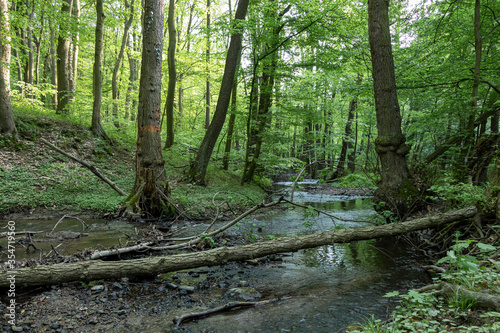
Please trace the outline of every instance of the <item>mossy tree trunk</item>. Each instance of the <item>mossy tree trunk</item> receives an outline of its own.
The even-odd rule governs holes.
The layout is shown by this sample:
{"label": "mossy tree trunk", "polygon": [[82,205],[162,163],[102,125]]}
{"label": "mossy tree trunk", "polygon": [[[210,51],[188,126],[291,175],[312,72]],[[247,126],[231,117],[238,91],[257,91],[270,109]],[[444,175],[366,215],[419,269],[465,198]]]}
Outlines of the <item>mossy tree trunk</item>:
{"label": "mossy tree trunk", "polygon": [[[71,91],[70,82],[70,74],[69,70],[70,64],[70,59],[69,55],[70,43],[69,34],[67,30],[67,25],[64,20],[60,25],[59,32],[57,50],[57,99],[58,97],[56,113],[59,114],[68,114],[69,112],[70,95]],[[64,13],[69,18],[71,15],[72,0],[66,0],[62,2],[61,12]]]}
{"label": "mossy tree trunk", "polygon": [[370,48],[372,61],[376,115],[377,121],[378,137],[375,141],[375,145],[381,164],[381,180],[375,193],[375,202],[384,204],[380,205],[383,210],[388,209],[402,218],[407,215],[418,196],[418,192],[412,182],[405,155],[409,152],[409,147],[405,144],[406,139],[401,129],[401,117],[396,88],[394,63],[393,59],[389,24],[388,7],[390,3],[386,0],[369,0],[368,5],[369,16],[368,20]]}
{"label": "mossy tree trunk", "polygon": [[140,80],[138,114],[137,118],[138,130],[136,161],[136,178],[133,190],[122,207],[122,213],[143,216],[147,218],[159,218],[173,215],[174,211],[169,201],[170,189],[165,173],[164,160],[162,156],[160,132],[161,118],[161,79],[162,71],[163,33],[164,0],[145,0],[144,10],[142,62]]}

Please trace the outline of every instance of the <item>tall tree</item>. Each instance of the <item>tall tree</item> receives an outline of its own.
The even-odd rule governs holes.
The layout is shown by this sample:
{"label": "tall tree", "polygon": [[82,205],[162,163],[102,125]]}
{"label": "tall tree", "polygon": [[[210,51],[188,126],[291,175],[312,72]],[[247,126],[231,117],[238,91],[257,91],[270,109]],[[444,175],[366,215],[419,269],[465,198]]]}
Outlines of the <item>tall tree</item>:
{"label": "tall tree", "polygon": [[107,139],[108,138],[101,124],[102,84],[102,68],[104,37],[104,23],[105,17],[103,4],[104,0],[96,0],[96,15],[95,44],[94,66],[93,71],[93,96],[94,96],[92,117],[91,130],[95,136]]}
{"label": "tall tree", "polygon": [[161,87],[163,43],[164,0],[144,0],[142,62],[140,80],[138,113],[137,120],[138,130],[136,160],[136,177],[134,186],[122,209],[131,214],[139,214],[151,218],[158,218],[171,215],[175,212],[169,201],[170,189],[165,172],[165,162],[162,156],[161,138],[160,134],[161,128]]}
{"label": "tall tree", "polygon": [[405,156],[409,151],[409,147],[405,144],[406,139],[401,129],[401,117],[399,104],[397,96],[394,64],[389,26],[389,17],[388,12],[389,4],[388,0],[368,0],[368,27],[372,66],[372,72],[378,133],[378,137],[375,141],[376,150],[379,156],[381,164],[381,180],[375,193],[375,200],[379,203],[386,203],[384,208],[390,210],[402,217],[405,217],[418,194],[412,182]]}
{"label": "tall tree", "polygon": [[71,93],[70,98],[72,102],[74,99],[74,94],[76,90],[77,83],[78,69],[79,46],[80,34],[79,30],[80,20],[80,14],[81,10],[80,5],[80,0],[73,0],[72,11],[72,16],[74,20],[76,28],[72,35],[72,48],[69,76],[70,89]]}
{"label": "tall tree", "polygon": [[11,49],[10,27],[8,1],[6,0],[0,0],[0,134],[5,134],[17,136],[17,130],[14,122],[11,104],[10,85],[10,71]]}
{"label": "tall tree", "polygon": [[211,44],[210,40],[211,34],[210,29],[211,31],[211,17],[210,13],[211,7],[211,1],[207,0],[206,36],[206,73],[207,77],[206,82],[206,97],[205,95],[206,100],[205,123],[205,129],[208,129],[210,122],[210,116],[211,94],[211,89],[210,91],[211,86],[210,79],[210,52]]}
{"label": "tall tree", "polygon": [[[70,77],[71,73],[69,72],[70,62],[69,52],[70,48],[70,40],[68,34],[68,28],[66,20],[62,20],[60,24],[58,36],[57,55],[57,107],[56,114],[68,114],[69,110],[70,96],[71,92]],[[71,16],[71,9],[73,0],[63,0],[61,9],[62,13],[68,17]]]}
{"label": "tall tree", "polygon": [[241,21],[245,20],[248,7],[249,0],[240,0],[235,15],[234,25],[235,29],[232,34],[226,58],[225,68],[216,108],[211,122],[200,145],[196,158],[191,164],[188,173],[188,178],[193,182],[201,184],[205,184],[205,176],[208,164],[216,142],[225,121],[230,100],[232,87],[238,63],[239,56],[241,51],[242,39]]}
{"label": "tall tree", "polygon": [[177,77],[175,61],[176,40],[175,17],[175,0],[170,0],[169,3],[168,16],[167,20],[169,41],[168,50],[168,71],[169,75],[167,95],[165,108],[166,110],[167,137],[166,138],[165,148],[170,148],[174,142],[174,103],[176,84],[176,77]]}

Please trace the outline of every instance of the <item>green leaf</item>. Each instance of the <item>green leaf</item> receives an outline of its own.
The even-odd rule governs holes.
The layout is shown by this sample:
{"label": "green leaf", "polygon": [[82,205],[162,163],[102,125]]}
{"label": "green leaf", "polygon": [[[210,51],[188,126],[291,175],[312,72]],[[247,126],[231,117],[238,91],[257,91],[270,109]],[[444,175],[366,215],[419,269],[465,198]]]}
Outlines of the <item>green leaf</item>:
{"label": "green leaf", "polygon": [[395,291],[387,293],[383,296],[386,297],[393,297],[398,296],[400,295],[398,291]]}

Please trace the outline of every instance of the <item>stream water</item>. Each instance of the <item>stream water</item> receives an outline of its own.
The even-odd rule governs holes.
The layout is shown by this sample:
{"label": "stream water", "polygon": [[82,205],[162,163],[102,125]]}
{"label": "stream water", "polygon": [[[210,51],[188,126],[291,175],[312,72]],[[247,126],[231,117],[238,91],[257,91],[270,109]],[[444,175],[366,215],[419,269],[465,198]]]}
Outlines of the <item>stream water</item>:
{"label": "stream water", "polygon": [[[194,332],[200,332],[205,329],[221,332],[344,332],[348,326],[363,323],[372,314],[379,318],[384,318],[396,307],[393,299],[382,297],[388,292],[396,290],[403,291],[423,285],[429,282],[427,275],[420,267],[426,260],[406,243],[395,239],[382,239],[382,240],[333,245],[299,251],[285,258],[282,264],[258,266],[253,268],[247,277],[253,286],[263,294],[265,299],[288,296],[289,298],[271,305],[251,308],[232,313],[210,317],[198,322],[189,323],[185,326]],[[261,228],[263,234],[274,235],[289,235],[309,233],[321,230],[329,230],[336,226],[357,227],[368,225],[368,223],[335,220],[321,215],[317,217],[304,217],[304,209],[290,207],[287,211],[280,211],[249,223],[254,228]],[[314,185],[314,181],[300,182],[298,189],[294,193],[294,202],[314,207],[328,212],[345,220],[368,221],[377,214],[373,211],[370,197],[351,197],[309,193],[306,188]],[[285,182],[276,184],[278,190],[290,190],[291,183]]]}
{"label": "stream water", "polygon": [[[385,318],[395,306],[394,300],[382,297],[387,293],[394,290],[403,291],[423,285],[429,282],[426,274],[420,267],[426,260],[404,242],[392,238],[346,244],[338,244],[286,254],[281,261],[227,271],[235,281],[245,281],[263,295],[263,299],[284,298],[277,302],[261,306],[232,311],[196,321],[183,323],[183,330],[190,332],[342,332],[349,326],[361,324],[372,314],[379,318]],[[340,227],[358,227],[369,225],[369,220],[376,215],[371,206],[370,198],[360,196],[354,197],[323,194],[307,190],[316,182],[304,180],[294,192],[294,202],[324,210],[340,218],[333,220],[328,216],[314,214],[304,215],[304,209],[290,206],[284,210],[279,210],[242,222],[233,232],[243,234],[247,237],[276,237],[303,234]],[[101,246],[106,247],[118,244],[119,239],[123,244],[134,232],[134,225],[116,221],[85,221],[92,228],[84,230],[93,236],[73,240],[35,243],[49,252],[52,245],[62,244],[58,249],[63,255],[89,247]],[[142,325],[141,332],[169,332],[172,328],[172,313],[167,312],[147,318],[147,326]],[[57,221],[16,221],[16,230],[51,231]],[[82,224],[76,219],[66,219],[55,229],[82,232]],[[289,183],[276,183],[276,190],[291,192]],[[197,229],[203,230],[207,225],[202,224],[190,228],[189,233],[195,234]],[[147,302],[153,305],[161,301],[161,295]],[[18,252],[18,259],[34,255]],[[214,290],[215,297],[222,295],[226,290]],[[6,238],[0,238],[0,246],[5,246]],[[188,276],[187,272],[179,272],[178,276]],[[5,251],[0,251],[2,257]]]}

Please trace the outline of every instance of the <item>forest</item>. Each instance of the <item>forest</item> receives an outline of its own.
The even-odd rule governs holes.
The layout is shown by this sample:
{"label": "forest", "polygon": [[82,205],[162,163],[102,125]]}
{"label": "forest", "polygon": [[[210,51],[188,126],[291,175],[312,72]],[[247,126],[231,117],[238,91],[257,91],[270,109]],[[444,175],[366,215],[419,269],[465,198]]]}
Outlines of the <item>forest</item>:
{"label": "forest", "polygon": [[[385,237],[408,243],[425,254],[426,269],[434,281],[386,294],[406,302],[384,321],[377,315],[359,325],[350,322],[343,329],[368,332],[461,331],[495,332],[500,326],[499,246],[500,133],[500,2],[493,0],[394,0],[330,1],[178,0],[0,0],[0,220],[3,251],[0,288],[9,288],[8,273],[18,269],[17,288],[80,283],[92,293],[96,285],[112,288],[114,280],[149,278],[180,271],[243,262],[340,243],[378,242]],[[77,218],[85,229],[85,218],[105,218],[142,224],[135,241],[62,257],[53,246],[52,257],[41,251],[37,263],[9,257],[10,241],[37,252],[36,232],[13,230],[15,222],[35,217],[55,219],[49,237],[64,219]],[[299,200],[310,179],[315,182],[310,193],[370,198],[371,224],[352,229],[343,224],[356,218],[340,218],[337,212]],[[257,220],[280,209],[303,210],[300,223],[313,233],[257,236],[265,227],[247,222],[254,213]],[[205,231],[186,237],[174,236],[180,222],[211,221]],[[286,302],[284,297],[224,304],[214,312]],[[17,322],[5,323],[5,330],[29,329],[20,312],[36,313],[33,299],[30,306],[18,311]],[[333,229],[316,229],[311,219],[322,216],[341,223]],[[245,240],[225,233],[229,228],[245,222]],[[210,315],[206,312],[175,317],[177,330],[183,320]],[[292,184],[285,192],[275,192],[273,183],[284,181]],[[8,296],[0,304],[7,317]],[[68,327],[49,319],[52,328]]]}

